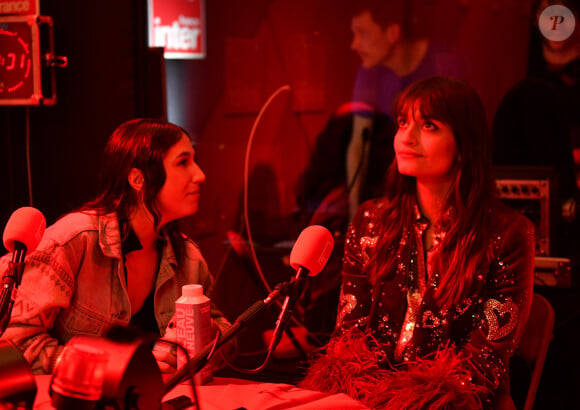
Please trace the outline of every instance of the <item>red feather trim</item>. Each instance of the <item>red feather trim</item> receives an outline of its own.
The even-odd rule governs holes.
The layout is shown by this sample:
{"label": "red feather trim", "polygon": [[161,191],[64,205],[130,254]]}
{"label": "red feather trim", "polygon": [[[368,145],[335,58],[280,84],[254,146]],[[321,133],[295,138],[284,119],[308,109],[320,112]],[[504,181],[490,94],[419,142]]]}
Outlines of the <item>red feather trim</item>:
{"label": "red feather trim", "polygon": [[360,401],[372,409],[482,409],[482,399],[491,392],[487,388],[471,383],[471,375],[465,357],[457,354],[451,346],[438,351],[433,357],[404,363],[397,368],[391,367],[385,370],[385,363],[379,364],[386,357],[374,340],[370,336],[352,332],[331,340],[327,346],[326,353],[314,361],[300,387],[307,389],[333,393],[344,393]]}

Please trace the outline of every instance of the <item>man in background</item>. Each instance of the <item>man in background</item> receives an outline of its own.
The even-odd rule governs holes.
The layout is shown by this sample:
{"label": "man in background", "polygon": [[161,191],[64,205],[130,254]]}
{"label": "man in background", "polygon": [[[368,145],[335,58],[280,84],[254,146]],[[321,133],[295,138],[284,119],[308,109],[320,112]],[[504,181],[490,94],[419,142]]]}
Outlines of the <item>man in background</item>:
{"label": "man in background", "polygon": [[[413,13],[411,2],[399,0],[366,0],[358,2],[351,22],[351,28],[353,35],[351,49],[360,56],[361,64],[356,76],[352,100],[356,103],[363,103],[370,106],[377,112],[391,115],[394,103],[400,91],[415,80],[438,74],[457,76],[460,71],[455,60],[450,57],[447,47],[434,43],[424,32],[419,34],[412,26],[418,26],[416,17]],[[347,175],[347,188],[349,192],[349,205],[351,218],[361,201],[361,194],[367,171],[370,145],[369,140],[374,116],[367,112],[354,113],[353,128],[346,159]]]}

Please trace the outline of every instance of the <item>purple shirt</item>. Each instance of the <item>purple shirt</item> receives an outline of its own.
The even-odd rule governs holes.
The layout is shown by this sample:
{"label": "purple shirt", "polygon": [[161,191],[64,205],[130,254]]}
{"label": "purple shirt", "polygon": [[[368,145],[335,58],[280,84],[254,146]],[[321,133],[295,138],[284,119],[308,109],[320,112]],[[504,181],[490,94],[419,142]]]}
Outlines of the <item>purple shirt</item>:
{"label": "purple shirt", "polygon": [[440,45],[431,44],[428,49],[423,59],[415,71],[406,76],[400,77],[393,72],[390,68],[380,65],[367,69],[361,66],[357,73],[353,93],[353,101],[366,103],[372,106],[376,110],[392,116],[394,109],[394,105],[399,94],[403,90],[412,83],[418,80],[435,75],[444,75],[458,77],[460,72],[458,58],[447,51]]}

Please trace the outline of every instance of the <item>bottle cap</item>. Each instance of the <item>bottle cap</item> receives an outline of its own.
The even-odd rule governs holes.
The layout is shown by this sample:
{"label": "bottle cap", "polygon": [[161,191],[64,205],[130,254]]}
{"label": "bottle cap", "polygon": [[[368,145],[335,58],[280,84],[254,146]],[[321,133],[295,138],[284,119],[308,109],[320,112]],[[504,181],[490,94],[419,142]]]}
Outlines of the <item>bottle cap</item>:
{"label": "bottle cap", "polygon": [[182,288],[182,296],[190,297],[201,296],[203,295],[203,286],[199,284],[189,284],[187,285],[183,285]]}

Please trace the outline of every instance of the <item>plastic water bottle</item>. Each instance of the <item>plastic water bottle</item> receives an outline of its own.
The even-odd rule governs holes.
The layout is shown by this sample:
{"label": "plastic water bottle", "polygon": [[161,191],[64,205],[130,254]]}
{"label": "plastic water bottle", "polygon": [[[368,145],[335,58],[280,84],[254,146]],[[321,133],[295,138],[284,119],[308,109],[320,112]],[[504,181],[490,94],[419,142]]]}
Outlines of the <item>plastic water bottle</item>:
{"label": "plastic water bottle", "polygon": [[[196,284],[191,284],[182,286],[182,295],[175,303],[176,309],[175,318],[176,322],[177,342],[184,347],[188,351],[190,358],[198,354],[211,340],[211,330],[210,299],[203,294],[203,289],[202,285]],[[196,384],[204,384],[208,382],[212,379],[211,369],[207,365],[196,374],[194,380]],[[177,369],[187,365],[188,358],[186,358],[182,350],[178,348],[177,357]]]}

